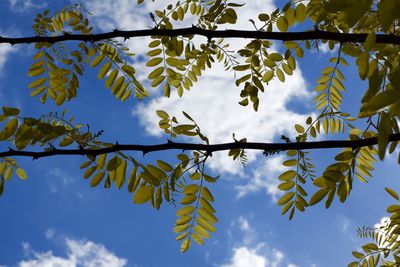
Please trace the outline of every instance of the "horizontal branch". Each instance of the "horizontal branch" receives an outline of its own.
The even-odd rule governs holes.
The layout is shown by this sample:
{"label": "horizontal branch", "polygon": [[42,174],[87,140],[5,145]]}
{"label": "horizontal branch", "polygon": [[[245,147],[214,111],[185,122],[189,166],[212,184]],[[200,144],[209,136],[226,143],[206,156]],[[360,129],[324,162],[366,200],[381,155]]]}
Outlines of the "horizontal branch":
{"label": "horizontal branch", "polygon": [[[193,26],[188,28],[168,29],[157,29],[135,30],[128,31],[114,30],[115,31],[89,35],[77,34],[70,34],[66,33],[62,35],[47,37],[49,36],[38,36],[14,38],[12,37],[0,37],[0,43],[17,44],[25,44],[43,42],[54,44],[60,42],[73,40],[78,41],[93,42],[120,37],[125,39],[148,36],[186,36],[195,35],[207,37],[208,39],[217,38],[245,38],[271,40],[291,41],[306,40],[330,40],[342,43],[350,42],[361,43],[365,41],[367,34],[344,33],[323,31],[318,30],[301,32],[273,32],[257,31],[235,30],[218,30],[216,31],[204,29]],[[400,36],[392,34],[376,34],[376,43],[391,44],[400,44]]]}
{"label": "horizontal branch", "polygon": [[[8,151],[0,152],[0,157],[20,156],[31,157],[34,159],[59,155],[98,155],[107,153],[111,153],[119,151],[138,151],[144,154],[151,152],[170,150],[177,150],[192,151],[196,150],[203,151],[210,153],[218,151],[223,151],[233,149],[245,149],[269,151],[305,150],[317,149],[340,148],[350,148],[354,149],[378,144],[377,143],[377,137],[370,138],[355,140],[335,140],[308,142],[278,143],[240,142],[236,142],[216,144],[206,145],[208,144],[180,143],[169,141],[163,144],[151,145],[119,144],[118,143],[110,147],[98,149],[86,149],[82,148],[78,149],[53,149],[45,151],[21,151],[10,149]],[[400,141],[400,134],[392,134],[388,137],[390,141]]]}

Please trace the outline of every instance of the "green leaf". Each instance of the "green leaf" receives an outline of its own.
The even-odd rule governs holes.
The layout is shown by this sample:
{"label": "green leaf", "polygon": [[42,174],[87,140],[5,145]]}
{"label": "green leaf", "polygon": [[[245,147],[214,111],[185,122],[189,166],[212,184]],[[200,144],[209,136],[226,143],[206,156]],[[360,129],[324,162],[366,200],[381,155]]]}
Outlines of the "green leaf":
{"label": "green leaf", "polygon": [[196,195],[189,194],[187,195],[182,199],[180,203],[183,205],[187,205],[191,204],[196,201],[197,197]]}
{"label": "green leaf", "polygon": [[394,198],[398,200],[400,200],[399,196],[393,189],[385,187],[385,190]]}
{"label": "green leaf", "polygon": [[107,164],[106,169],[107,171],[111,171],[116,170],[118,166],[122,163],[122,159],[116,156],[114,156]]}
{"label": "green leaf", "polygon": [[47,80],[47,78],[43,77],[41,78],[40,78],[30,83],[28,86],[30,89],[36,88],[44,84]]}
{"label": "green leaf", "polygon": [[5,140],[9,138],[16,132],[18,125],[18,119],[16,118],[12,118],[14,119],[9,120],[2,130],[1,129],[0,136],[0,140]]}
{"label": "green leaf", "polygon": [[295,17],[298,22],[302,22],[306,19],[307,15],[306,12],[306,8],[304,4],[302,3],[301,3],[297,5],[295,11]]}
{"label": "green leaf", "polygon": [[191,246],[191,239],[187,238],[189,239],[185,239],[181,244],[181,250],[180,248],[181,253],[186,252]]}
{"label": "green leaf", "polygon": [[289,159],[291,160],[287,160],[282,163],[283,165],[289,167],[294,166],[296,165],[298,161],[295,159]]}
{"label": "green leaf", "polygon": [[173,170],[173,167],[167,163],[161,160],[157,160],[157,165],[164,171],[169,172]]}
{"label": "green leaf", "polygon": [[145,203],[151,199],[154,191],[154,188],[151,186],[140,186],[136,191],[133,196],[133,202],[136,204],[141,204]]}
{"label": "green leaf", "polygon": [[205,229],[211,232],[216,232],[216,229],[214,225],[213,225],[209,222],[203,218],[199,217],[197,217],[196,220],[197,223]]}
{"label": "green leaf", "polygon": [[17,176],[21,179],[24,180],[26,180],[28,177],[27,173],[21,168],[17,168],[16,171]]}
{"label": "green leaf", "polygon": [[380,0],[378,3],[378,15],[379,21],[381,24],[384,32],[387,32],[393,24],[395,18],[396,18],[395,14],[396,10],[398,10],[400,6],[398,2],[399,1],[391,0]]}
{"label": "green leaf", "polygon": [[214,202],[214,198],[213,196],[207,187],[202,187],[201,192],[202,196],[207,200],[210,202]]}
{"label": "green leaf", "polygon": [[110,62],[108,62],[104,64],[100,70],[98,74],[98,79],[103,79],[110,69],[112,65],[112,63]]}
{"label": "green leaf", "polygon": [[278,68],[275,72],[278,78],[281,82],[285,82],[285,75],[282,70]]}
{"label": "green leaf", "polygon": [[289,192],[287,193],[280,198],[277,203],[277,204],[281,206],[282,205],[283,205],[287,203],[292,199],[295,194],[294,192]]}
{"label": "green leaf", "polygon": [[189,215],[193,213],[195,209],[193,206],[185,206],[181,208],[176,212],[176,216],[185,216]]}
{"label": "green leaf", "polygon": [[279,180],[286,181],[292,180],[296,175],[297,174],[296,171],[292,170],[289,170],[283,173],[279,176]]}
{"label": "green leaf", "polygon": [[118,70],[116,69],[114,69],[108,76],[106,80],[105,85],[108,88],[110,88],[114,82],[118,74]]}
{"label": "green leaf", "polygon": [[201,217],[208,221],[212,223],[217,223],[218,221],[218,220],[213,213],[206,209],[202,207],[198,209],[198,213],[200,216]]}
{"label": "green leaf", "polygon": [[305,131],[304,127],[298,124],[295,124],[295,130],[299,133],[301,134],[305,132]]}
{"label": "green leaf", "polygon": [[311,197],[311,198],[309,202],[309,205],[314,205],[321,201],[324,197],[328,194],[329,190],[328,188],[323,188],[319,190]]}
{"label": "green leaf", "polygon": [[4,106],[2,107],[3,113],[4,115],[9,116],[18,116],[20,112],[20,110],[16,108]]}
{"label": "green leaf", "polygon": [[357,57],[356,64],[358,65],[359,75],[362,80],[365,80],[367,76],[369,68],[369,53],[367,52],[363,52]]}
{"label": "green leaf", "polygon": [[156,114],[161,118],[165,119],[169,119],[169,117],[168,113],[162,110],[156,110]]}
{"label": "green leaf", "polygon": [[162,62],[162,58],[160,57],[156,57],[158,58],[153,58],[149,60],[146,64],[146,66],[151,67],[153,67],[161,63]]}
{"label": "green leaf", "polygon": [[288,182],[281,183],[278,187],[278,189],[285,191],[292,189],[295,185],[295,182],[291,181],[286,181]]}
{"label": "green leaf", "polygon": [[98,185],[102,180],[105,175],[105,172],[101,171],[103,172],[99,172],[95,174],[92,178],[92,179],[90,183],[91,186],[94,187]]}
{"label": "green leaf", "polygon": [[286,32],[288,29],[288,21],[285,16],[280,16],[277,21],[276,24],[278,28],[281,32]]}
{"label": "green leaf", "polygon": [[197,225],[193,228],[194,230],[194,231],[200,235],[205,238],[210,238],[210,235],[206,229],[204,229],[201,225]]}
{"label": "green leaf", "polygon": [[103,60],[105,58],[105,54],[101,52],[96,58],[94,58],[90,64],[91,67],[95,67],[99,65]]}
{"label": "green leaf", "polygon": [[186,186],[184,190],[183,189],[183,194],[187,195],[190,194],[196,194],[198,191],[200,187],[200,186],[196,184],[193,184]]}

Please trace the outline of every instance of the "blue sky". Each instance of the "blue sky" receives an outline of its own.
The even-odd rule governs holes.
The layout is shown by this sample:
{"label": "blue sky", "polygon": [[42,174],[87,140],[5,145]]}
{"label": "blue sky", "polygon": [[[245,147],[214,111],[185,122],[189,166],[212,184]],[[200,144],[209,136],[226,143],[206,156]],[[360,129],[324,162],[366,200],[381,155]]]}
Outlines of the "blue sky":
{"label": "blue sky", "polygon": [[[172,229],[175,219],[175,209],[170,204],[157,211],[146,205],[134,205],[126,189],[91,188],[79,168],[83,158],[64,156],[37,160],[19,159],[20,164],[28,171],[29,179],[25,181],[14,179],[6,184],[5,192],[0,202],[0,266],[145,266],[289,267],[344,266],[352,260],[351,251],[359,247],[363,240],[356,239],[356,226],[377,224],[385,214],[385,208],[391,201],[383,189],[387,185],[399,190],[393,184],[396,178],[396,159],[390,157],[384,162],[377,163],[373,179],[367,184],[356,183],[350,197],[344,205],[336,201],[328,211],[321,205],[310,208],[303,214],[296,213],[293,222],[282,216],[276,202],[280,192],[276,189],[283,155],[267,158],[260,154],[250,152],[248,165],[244,168],[232,161],[223,153],[216,153],[209,163],[209,171],[222,176],[217,184],[210,186],[216,198],[216,207],[219,220],[218,230],[204,246],[194,245],[188,253],[181,254]],[[312,89],[322,70],[336,53],[325,50],[309,53],[299,63],[299,69],[286,83],[272,82],[262,98],[259,112],[238,105],[239,91],[234,85],[233,74],[226,72],[219,66],[204,75],[193,89],[180,99],[174,94],[169,98],[163,98],[158,90],[151,90],[152,96],[146,101],[131,100],[122,103],[115,99],[96,78],[96,73],[90,73],[82,78],[77,98],[60,108],[51,103],[42,106],[36,98],[29,97],[27,70],[34,52],[33,47],[28,45],[9,46],[0,44],[0,105],[17,106],[25,116],[36,116],[67,108],[69,116],[75,116],[77,122],[90,123],[91,129],[104,130],[103,139],[110,142],[151,144],[165,142],[167,137],[158,129],[154,110],[163,109],[179,117],[183,110],[192,115],[213,143],[231,141],[233,131],[238,138],[247,137],[249,141],[277,142],[281,134],[294,136],[293,123],[303,123],[308,115],[313,114]],[[98,0],[85,3],[86,8],[92,13],[91,19],[97,32],[115,29],[142,29],[152,25],[148,13],[156,7],[166,6],[167,1],[158,1],[138,7],[132,0]],[[40,1],[5,0],[0,2],[0,35],[9,36],[32,35],[31,25],[36,13],[47,7],[54,11],[70,2],[55,1],[50,5]],[[344,110],[357,114],[359,99],[366,86],[359,81],[355,65],[342,70],[347,77]],[[240,19],[237,28],[252,28],[248,20],[260,12],[272,12],[275,4],[271,1],[256,0],[248,4],[239,11]],[[132,39],[126,44],[140,56],[146,53],[146,39]],[[335,154],[318,151],[312,154],[319,171]],[[147,155],[143,159],[138,153],[133,155],[147,164],[159,156],[168,161],[172,153]],[[139,61],[138,74],[144,81],[149,70]],[[240,47],[242,41],[235,41],[232,47]],[[1,144],[0,148],[5,149],[10,144]],[[275,49],[282,49],[277,42]]]}

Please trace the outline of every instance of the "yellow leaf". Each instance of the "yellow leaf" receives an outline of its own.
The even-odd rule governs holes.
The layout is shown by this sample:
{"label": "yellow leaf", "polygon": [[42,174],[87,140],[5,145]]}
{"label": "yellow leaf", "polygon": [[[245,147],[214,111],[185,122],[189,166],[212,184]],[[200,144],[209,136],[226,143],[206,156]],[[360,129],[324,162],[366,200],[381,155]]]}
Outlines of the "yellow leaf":
{"label": "yellow leaf", "polygon": [[28,178],[28,176],[26,172],[21,168],[17,168],[16,171],[16,173],[19,178],[24,180]]}
{"label": "yellow leaf", "polygon": [[133,202],[136,204],[142,204],[150,200],[152,197],[154,190],[155,189],[151,186],[140,186],[134,194],[133,198]]}
{"label": "yellow leaf", "polygon": [[98,75],[98,79],[103,79],[107,73],[110,69],[112,65],[112,63],[110,62],[106,62],[102,67],[99,72]]}
{"label": "yellow leaf", "polygon": [[18,119],[14,118],[9,121],[8,122],[4,127],[0,133],[0,140],[5,140],[9,138],[14,134],[17,129],[18,125]]}
{"label": "yellow leaf", "polygon": [[105,174],[105,172],[101,171],[103,172],[98,172],[98,173],[94,175],[90,183],[91,186],[94,187],[98,185],[102,180]]}
{"label": "yellow leaf", "polygon": [[369,67],[369,54],[367,51],[362,53],[357,57],[356,63],[358,67],[360,79],[365,80],[367,76]]}
{"label": "yellow leaf", "polygon": [[185,252],[190,248],[191,244],[191,239],[187,238],[189,239],[185,239],[181,244],[181,250],[180,250],[182,253]]}
{"label": "yellow leaf", "polygon": [[47,81],[47,78],[43,77],[41,78],[40,78],[32,82],[27,86],[31,89],[38,87],[43,84]]}
{"label": "yellow leaf", "polygon": [[90,64],[91,67],[95,67],[100,64],[103,60],[105,56],[105,54],[104,53],[100,53],[97,57],[93,59],[93,60]]}
{"label": "yellow leaf", "polygon": [[106,80],[105,85],[107,88],[111,87],[115,80],[118,74],[118,70],[116,69],[114,69],[109,75]]}
{"label": "yellow leaf", "polygon": [[276,24],[278,28],[281,32],[286,32],[288,29],[288,22],[286,18],[287,17],[281,16],[280,16],[277,21]]}
{"label": "yellow leaf", "polygon": [[306,18],[307,17],[306,12],[306,8],[304,4],[302,3],[301,3],[297,5],[295,11],[295,17],[298,22],[303,22]]}
{"label": "yellow leaf", "polygon": [[195,209],[193,206],[185,206],[183,207],[176,212],[176,216],[182,217],[180,216],[186,216],[193,213]]}

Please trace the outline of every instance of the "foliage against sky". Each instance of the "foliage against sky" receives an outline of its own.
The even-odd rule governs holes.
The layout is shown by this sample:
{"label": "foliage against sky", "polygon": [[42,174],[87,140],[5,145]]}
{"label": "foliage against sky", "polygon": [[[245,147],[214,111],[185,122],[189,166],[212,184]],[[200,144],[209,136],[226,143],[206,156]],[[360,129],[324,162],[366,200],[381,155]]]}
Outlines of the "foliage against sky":
{"label": "foliage against sky", "polygon": [[[31,95],[47,105],[41,105],[17,91],[3,90],[5,126],[0,136],[4,140],[15,139],[14,149],[23,150],[33,142],[53,150],[57,147],[71,146],[94,149],[111,147],[117,143],[156,143],[176,135],[198,136],[200,141],[215,143],[243,137],[250,141],[279,141],[280,136],[301,142],[315,138],[324,139],[328,133],[346,137],[339,132],[350,130],[352,139],[374,137],[379,130],[378,147],[379,157],[384,158],[389,134],[397,131],[397,56],[396,47],[375,45],[375,32],[392,32],[396,30],[396,2],[381,1],[377,6],[371,2],[332,1],[326,6],[318,6],[319,1],[311,1],[307,12],[321,30],[371,32],[363,45],[350,43],[290,42],[285,43],[254,40],[225,41],[178,38],[156,40],[132,38],[126,42],[109,41],[94,43],[37,44],[26,49],[2,45],[1,60],[3,67],[4,88],[30,88]],[[12,172],[29,183],[29,193],[41,192],[43,198],[61,197],[58,207],[65,207],[71,196],[64,189],[82,190],[84,184],[120,187],[127,185],[134,203],[150,202],[158,209],[164,201],[153,228],[149,224],[148,211],[116,204],[118,208],[97,206],[102,218],[95,209],[72,204],[70,216],[61,208],[56,215],[65,218],[50,225],[53,215],[28,220],[28,226],[39,225],[49,242],[68,245],[67,258],[59,259],[51,253],[35,253],[25,242],[24,249],[32,265],[46,258],[85,265],[86,257],[96,262],[98,254],[77,256],[72,244],[93,247],[117,266],[127,264],[125,259],[119,260],[105,248],[90,241],[71,241],[68,233],[107,241],[111,238],[124,239],[124,245],[111,242],[117,252],[129,251],[129,245],[136,247],[135,251],[142,251],[155,242],[166,249],[172,236],[163,220],[173,220],[174,206],[164,204],[169,201],[178,203],[176,232],[183,241],[180,249],[185,252],[192,242],[202,243],[216,227],[227,231],[223,233],[217,232],[207,244],[213,248],[197,248],[187,256],[175,256],[169,260],[170,264],[185,266],[185,262],[199,256],[207,264],[226,266],[276,266],[313,265],[326,266],[331,256],[335,265],[351,261],[342,252],[343,262],[328,252],[327,233],[311,242],[308,235],[321,228],[335,229],[330,220],[321,226],[319,208],[309,209],[305,215],[298,212],[323,199],[327,207],[335,197],[348,205],[351,216],[343,215],[343,207],[336,203],[328,212],[339,215],[342,235],[347,233],[351,220],[372,225],[382,216],[382,212],[371,222],[367,211],[354,213],[350,198],[363,199],[367,193],[354,190],[348,199],[355,177],[364,182],[368,180],[376,150],[364,147],[354,150],[335,151],[334,156],[316,152],[317,158],[312,164],[305,152],[288,151],[275,155],[277,151],[265,151],[264,155],[231,149],[230,158],[218,151],[212,155],[202,152],[179,154],[170,153],[159,155],[121,154],[90,157],[81,165],[81,159],[41,159],[33,163],[23,160],[5,159],[2,164],[2,184],[7,195],[21,195],[10,180]],[[220,24],[224,27],[286,31],[288,27],[299,30],[312,29],[313,23],[306,17],[306,7],[302,4],[289,6],[268,16],[275,8],[273,4],[255,1],[244,6],[232,4],[221,10],[212,1],[209,6],[188,0],[186,20],[184,3],[165,8],[163,1],[138,5],[122,0],[112,5],[104,1],[63,9],[62,3],[57,3],[37,18],[33,28],[36,35],[58,34],[64,30],[62,23],[70,24],[66,30],[74,30],[85,34],[100,31],[115,29],[144,29],[150,26],[170,29],[169,21],[176,21],[177,26],[187,26],[200,17],[198,27],[212,29]],[[9,10],[6,16],[34,17],[35,11],[43,12],[43,4],[9,1],[3,10]],[[28,22],[22,20],[14,25],[0,26],[7,35],[31,35]],[[295,219],[297,226],[281,221],[275,207],[267,205],[261,190],[267,193],[269,199],[283,207],[282,211]],[[92,201],[85,199],[94,192],[76,193],[78,201],[87,204],[104,200],[104,190],[96,189]],[[146,229],[140,240],[146,244],[136,244],[125,233],[134,220],[136,230]],[[135,253],[128,261],[130,265],[157,266],[157,259],[145,260]],[[31,216],[53,210],[42,205],[29,202]],[[67,173],[80,164],[85,177],[92,178],[76,187],[78,172]],[[127,226],[105,232],[100,229],[110,220],[117,225],[122,221]],[[392,248],[384,242],[377,246],[370,245],[363,247],[366,253]],[[121,201],[116,189],[111,189],[107,203]],[[34,78],[22,79],[21,66],[29,66],[28,75]],[[291,226],[298,238],[284,241]],[[47,182],[32,181],[39,173],[49,177]],[[92,223],[87,228],[78,223],[83,216]],[[391,234],[397,226],[395,222],[383,229]],[[10,234],[4,234],[16,244],[23,241]],[[377,200],[369,204],[368,209],[384,205]],[[314,164],[322,175],[319,179],[311,170]],[[232,156],[247,164],[246,169],[232,160]],[[177,179],[189,167],[190,177]],[[17,256],[8,256],[7,264],[15,263]],[[227,205],[232,205],[233,198],[238,209],[227,210]],[[185,196],[175,199],[176,187]],[[308,230],[302,228],[298,220],[308,223]],[[328,158],[335,163],[324,170]],[[93,25],[85,22],[86,11],[93,14],[87,17]],[[109,91],[99,89],[105,85],[117,99],[113,99]],[[212,61],[221,61],[208,72]],[[397,216],[397,205],[388,209]],[[268,226],[248,226],[260,224],[268,220]],[[368,12],[369,7],[378,8],[378,12]],[[126,53],[128,48],[137,54],[132,56]],[[46,20],[58,10],[54,20]],[[291,250],[301,245],[305,251]],[[357,104],[362,96],[361,113]],[[20,221],[17,215],[10,215],[13,220]],[[355,257],[363,259],[364,255],[353,253]],[[47,194],[36,188],[48,188]],[[267,208],[268,216],[259,215]],[[360,88],[370,87],[366,94]],[[145,98],[140,102],[130,97]],[[238,228],[243,236],[237,239]],[[356,181],[354,187],[364,187]],[[368,78],[369,84],[359,82]],[[357,115],[362,120],[353,122]],[[397,199],[395,191],[388,190]],[[377,233],[368,230],[365,234]],[[77,224],[69,226],[71,220]]]}

